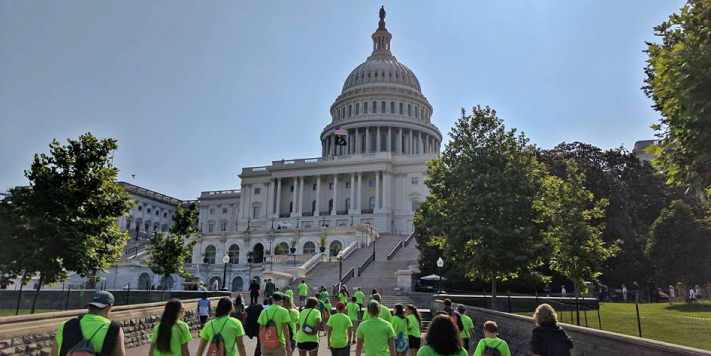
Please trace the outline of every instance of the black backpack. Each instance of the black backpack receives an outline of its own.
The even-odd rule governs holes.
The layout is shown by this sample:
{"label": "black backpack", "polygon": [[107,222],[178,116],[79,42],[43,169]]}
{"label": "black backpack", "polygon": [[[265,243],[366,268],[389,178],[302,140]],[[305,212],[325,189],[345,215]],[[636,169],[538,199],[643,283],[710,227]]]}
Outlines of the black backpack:
{"label": "black backpack", "polygon": [[484,340],[484,346],[485,346],[483,351],[482,356],[501,356],[501,354],[499,350],[498,351],[498,347],[501,343],[501,341],[493,347],[489,345]]}
{"label": "black backpack", "polygon": [[[70,350],[84,341],[84,339],[81,328],[80,321],[83,315],[76,318],[71,319],[64,324],[62,339],[62,345],[58,356],[66,356],[69,351]],[[107,356],[111,355],[115,347],[118,337],[118,333],[120,329],[120,324],[115,321],[111,321],[106,335],[105,336],[102,349],[97,355]]]}
{"label": "black backpack", "polygon": [[460,332],[464,331],[464,327],[462,319],[460,313],[451,309],[447,311],[450,317],[453,321],[459,330],[459,332]]}

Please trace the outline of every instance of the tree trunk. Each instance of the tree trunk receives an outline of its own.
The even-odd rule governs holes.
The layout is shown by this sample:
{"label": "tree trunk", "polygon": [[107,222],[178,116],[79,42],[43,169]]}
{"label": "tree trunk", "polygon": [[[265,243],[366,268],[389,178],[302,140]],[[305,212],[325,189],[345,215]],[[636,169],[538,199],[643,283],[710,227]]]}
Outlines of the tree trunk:
{"label": "tree trunk", "polygon": [[580,326],[580,317],[579,302],[579,298],[580,290],[579,292],[580,285],[576,282],[574,282],[575,296],[576,319],[576,325]]}
{"label": "tree trunk", "polygon": [[30,314],[34,314],[37,300],[38,296],[39,296],[40,290],[42,286],[44,278],[44,277],[41,273],[38,283],[33,300],[33,302],[31,308]]}
{"label": "tree trunk", "polygon": [[25,277],[24,274],[21,280],[20,290],[19,290],[17,303],[16,310],[16,315],[19,315],[19,312],[21,301],[22,290],[24,286],[24,279]]}
{"label": "tree trunk", "polygon": [[491,309],[493,310],[497,310],[497,299],[496,301],[497,295],[497,288],[496,290],[497,285],[497,281],[493,272],[491,275],[491,281],[492,291],[491,295],[492,295]]}

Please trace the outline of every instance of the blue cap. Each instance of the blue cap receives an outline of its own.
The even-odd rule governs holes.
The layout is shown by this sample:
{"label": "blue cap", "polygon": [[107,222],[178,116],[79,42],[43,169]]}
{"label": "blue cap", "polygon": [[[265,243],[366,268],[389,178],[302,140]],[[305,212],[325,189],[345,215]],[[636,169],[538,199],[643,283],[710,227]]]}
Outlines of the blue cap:
{"label": "blue cap", "polygon": [[110,292],[104,291],[98,291],[94,293],[91,301],[86,306],[93,306],[102,309],[110,305],[113,305],[115,302],[114,296]]}

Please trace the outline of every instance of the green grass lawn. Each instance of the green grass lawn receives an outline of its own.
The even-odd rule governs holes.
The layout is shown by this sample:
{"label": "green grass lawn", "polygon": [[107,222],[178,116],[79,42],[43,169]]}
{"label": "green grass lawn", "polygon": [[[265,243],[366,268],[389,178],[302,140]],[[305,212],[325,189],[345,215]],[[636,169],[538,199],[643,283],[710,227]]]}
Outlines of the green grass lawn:
{"label": "green grass lawn", "polygon": [[[704,301],[699,303],[689,304],[676,304],[671,306],[667,303],[639,304],[642,333],[642,337],[711,351],[711,302]],[[635,303],[601,303],[600,317],[602,325],[602,330],[635,336],[638,336],[638,328],[635,307]],[[587,326],[593,328],[600,328],[598,321],[597,311],[587,311]],[[571,312],[559,312],[559,319],[566,323],[571,323]],[[581,310],[581,326],[585,326],[585,318]],[[521,314],[531,316],[531,313]]]}
{"label": "green grass lawn", "polygon": [[[12,309],[0,309],[0,317],[9,316],[14,316],[16,311],[14,308]],[[36,308],[35,313],[41,313],[59,311],[56,309],[37,309]],[[21,315],[30,313],[30,309],[20,309],[19,312]]]}

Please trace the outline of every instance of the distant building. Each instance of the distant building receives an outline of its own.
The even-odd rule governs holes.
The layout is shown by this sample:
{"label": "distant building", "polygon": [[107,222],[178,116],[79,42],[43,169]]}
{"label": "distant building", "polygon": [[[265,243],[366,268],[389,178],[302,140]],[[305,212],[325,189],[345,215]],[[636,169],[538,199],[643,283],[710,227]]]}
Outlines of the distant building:
{"label": "distant building", "polygon": [[657,140],[642,140],[635,142],[634,148],[632,152],[638,159],[648,162],[657,157],[654,155],[652,155],[644,151],[649,147],[657,143]]}
{"label": "distant building", "polygon": [[183,203],[181,200],[144,188],[125,182],[119,182],[130,194],[135,203],[131,209],[126,215],[119,218],[117,223],[122,231],[128,231],[130,238],[139,239],[145,239],[158,232],[167,232],[168,228],[173,225],[172,217],[178,205]]}

